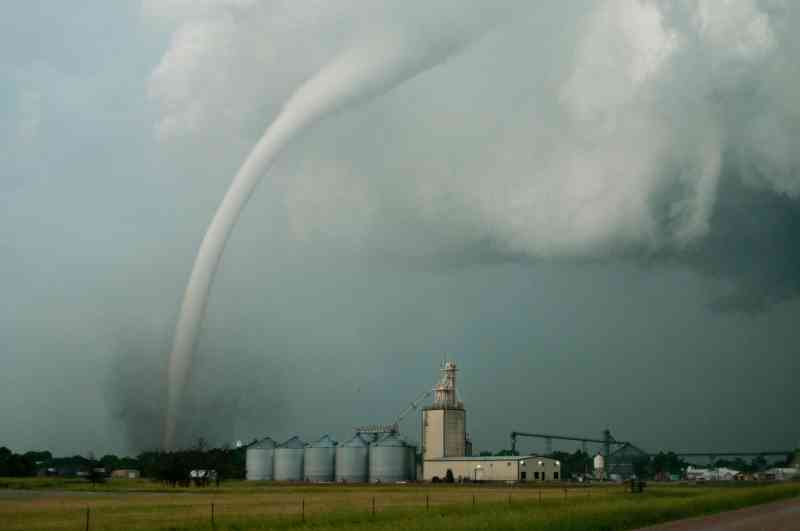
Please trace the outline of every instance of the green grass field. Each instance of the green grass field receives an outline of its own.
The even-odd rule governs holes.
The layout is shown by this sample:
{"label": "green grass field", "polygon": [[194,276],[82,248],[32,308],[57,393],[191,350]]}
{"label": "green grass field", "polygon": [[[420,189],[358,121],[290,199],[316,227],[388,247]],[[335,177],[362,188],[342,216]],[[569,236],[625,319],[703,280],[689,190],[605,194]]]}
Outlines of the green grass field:
{"label": "green grass field", "polygon": [[[653,485],[643,494],[629,494],[620,485],[584,487],[553,485],[538,487],[416,485],[356,486],[330,485],[283,485],[229,482],[220,488],[195,488],[173,489],[145,480],[121,480],[94,487],[82,481],[39,479],[17,480],[0,478],[0,530],[82,530],[86,528],[86,511],[88,507],[90,530],[188,530],[303,529],[327,530],[370,529],[393,530],[420,529],[491,530],[543,529],[550,530],[624,530],[674,519],[727,510],[800,495],[800,483],[765,485],[691,486]],[[374,498],[375,514],[371,511]]]}

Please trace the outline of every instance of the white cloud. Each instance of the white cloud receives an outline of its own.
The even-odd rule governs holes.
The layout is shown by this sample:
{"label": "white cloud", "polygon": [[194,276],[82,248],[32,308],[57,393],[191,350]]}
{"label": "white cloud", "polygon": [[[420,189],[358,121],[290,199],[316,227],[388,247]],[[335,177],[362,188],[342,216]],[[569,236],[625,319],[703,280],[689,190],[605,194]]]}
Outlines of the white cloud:
{"label": "white cloud", "polygon": [[[365,243],[410,237],[400,224],[431,233],[433,247],[466,245],[474,239],[488,239],[512,255],[586,257],[684,246],[702,239],[709,229],[726,152],[744,150],[757,167],[768,168],[771,177],[748,180],[795,194],[800,188],[797,157],[789,142],[800,114],[785,122],[783,108],[799,108],[796,93],[774,91],[786,82],[764,68],[789,60],[788,36],[777,33],[771,15],[756,2],[614,0],[561,7],[557,4],[528,7],[465,56],[406,84],[363,110],[334,120],[288,153],[279,171],[286,184],[291,223],[303,237],[338,238]],[[180,19],[171,44],[150,80],[150,94],[164,109],[158,132],[164,140],[188,135],[201,140],[208,132],[255,140],[293,90],[356,36],[398,30],[411,20],[431,31],[441,31],[453,11],[429,12],[414,3],[338,2],[222,2],[176,3],[160,11]],[[756,116],[744,123],[726,109],[760,106]],[[474,1],[460,11],[478,13],[490,3]],[[209,150],[225,150],[225,145],[209,144]],[[744,86],[759,86],[759,91],[741,91]]]}

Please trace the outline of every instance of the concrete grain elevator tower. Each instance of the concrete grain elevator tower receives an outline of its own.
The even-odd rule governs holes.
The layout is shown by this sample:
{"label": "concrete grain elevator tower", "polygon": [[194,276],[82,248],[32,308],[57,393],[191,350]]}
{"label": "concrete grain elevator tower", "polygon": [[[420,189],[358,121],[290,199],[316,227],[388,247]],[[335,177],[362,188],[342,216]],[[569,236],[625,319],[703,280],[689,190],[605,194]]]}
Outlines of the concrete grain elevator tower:
{"label": "concrete grain elevator tower", "polygon": [[422,412],[422,432],[423,460],[435,459],[447,457],[462,457],[467,454],[466,413],[462,402],[458,400],[456,393],[456,363],[447,360],[442,366],[441,371],[442,375],[440,381],[434,388],[434,399],[432,405],[424,408]]}

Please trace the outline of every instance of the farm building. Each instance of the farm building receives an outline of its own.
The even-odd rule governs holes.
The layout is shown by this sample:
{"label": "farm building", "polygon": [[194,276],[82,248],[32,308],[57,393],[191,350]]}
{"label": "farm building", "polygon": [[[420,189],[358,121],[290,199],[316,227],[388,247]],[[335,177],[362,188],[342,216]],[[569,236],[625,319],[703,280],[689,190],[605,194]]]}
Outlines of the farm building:
{"label": "farm building", "polygon": [[111,477],[115,479],[137,479],[141,476],[139,470],[133,469],[116,469],[111,472]]}
{"label": "farm building", "polygon": [[530,455],[525,456],[452,457],[429,459],[424,462],[423,475],[424,481],[444,480],[448,475],[449,469],[454,480],[459,481],[465,480],[472,481],[545,481],[561,479],[561,463],[555,459]]}

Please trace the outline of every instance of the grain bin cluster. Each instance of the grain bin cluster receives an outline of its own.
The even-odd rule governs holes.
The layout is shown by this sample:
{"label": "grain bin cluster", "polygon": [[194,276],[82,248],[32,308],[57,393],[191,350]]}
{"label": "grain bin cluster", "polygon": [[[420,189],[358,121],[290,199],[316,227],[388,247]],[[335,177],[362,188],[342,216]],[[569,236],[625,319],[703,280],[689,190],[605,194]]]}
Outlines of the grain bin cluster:
{"label": "grain bin cluster", "polygon": [[[424,393],[391,423],[365,426],[356,429],[355,436],[340,445],[328,435],[308,444],[295,436],[280,444],[267,437],[257,441],[248,447],[246,454],[247,480],[361,483],[392,483],[418,480],[436,482],[445,480],[515,482],[561,480],[561,463],[551,457],[531,455],[489,456],[472,457],[472,443],[466,431],[466,410],[456,391],[456,363],[447,360],[440,367],[440,380],[431,391]],[[428,405],[421,408],[419,455],[416,447],[406,442],[399,434],[400,421],[409,412],[416,409],[421,400],[431,394],[434,400]]]}
{"label": "grain bin cluster", "polygon": [[317,441],[306,443],[297,437],[293,437],[281,444],[277,444],[267,436],[248,447],[246,455],[247,480],[260,480],[322,482],[367,482],[380,483],[416,480],[416,448],[406,442],[397,433],[388,433],[375,440],[373,434],[356,433],[349,441],[339,444],[328,435],[324,435]]}

